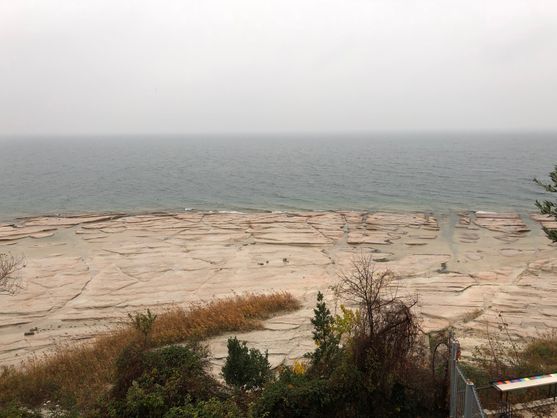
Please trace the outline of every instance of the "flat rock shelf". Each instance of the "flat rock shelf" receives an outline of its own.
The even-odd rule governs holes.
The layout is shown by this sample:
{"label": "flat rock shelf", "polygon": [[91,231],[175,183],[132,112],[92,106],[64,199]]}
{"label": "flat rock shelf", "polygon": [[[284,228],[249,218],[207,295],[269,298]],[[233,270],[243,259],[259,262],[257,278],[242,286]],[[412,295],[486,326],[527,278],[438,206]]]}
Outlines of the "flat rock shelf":
{"label": "flat rock shelf", "polygon": [[[451,326],[456,328],[465,353],[482,341],[488,328],[497,326],[497,314],[502,313],[513,336],[535,335],[557,325],[557,248],[542,234],[541,224],[552,227],[551,221],[537,215],[529,217],[513,213],[469,212],[436,216],[424,213],[340,212],[261,213],[218,213],[193,211],[182,213],[25,218],[13,224],[0,224],[0,252],[25,256],[25,268],[20,271],[24,287],[15,296],[1,296],[0,329],[0,364],[15,364],[30,355],[45,352],[58,344],[91,338],[126,319],[126,313],[153,308],[158,309],[247,292],[289,291],[303,302],[302,310],[267,320],[264,329],[238,335],[255,347],[268,350],[273,365],[298,358],[313,348],[310,319],[318,290],[324,290],[333,310],[336,305],[328,288],[337,282],[339,273],[348,271],[352,260],[362,253],[372,255],[378,269],[391,269],[395,274],[400,293],[419,296],[418,310],[425,331]],[[221,365],[226,353],[226,335],[209,340],[215,369]]]}

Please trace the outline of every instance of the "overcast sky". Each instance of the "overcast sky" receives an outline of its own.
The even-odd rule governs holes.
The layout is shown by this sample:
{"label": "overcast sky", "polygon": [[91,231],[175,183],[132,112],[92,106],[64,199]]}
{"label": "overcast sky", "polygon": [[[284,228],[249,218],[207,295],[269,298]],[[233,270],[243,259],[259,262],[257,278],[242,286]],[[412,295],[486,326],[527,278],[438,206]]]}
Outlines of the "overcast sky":
{"label": "overcast sky", "polygon": [[557,129],[557,0],[334,0],[0,0],[0,134],[80,134],[379,130],[388,129]]}

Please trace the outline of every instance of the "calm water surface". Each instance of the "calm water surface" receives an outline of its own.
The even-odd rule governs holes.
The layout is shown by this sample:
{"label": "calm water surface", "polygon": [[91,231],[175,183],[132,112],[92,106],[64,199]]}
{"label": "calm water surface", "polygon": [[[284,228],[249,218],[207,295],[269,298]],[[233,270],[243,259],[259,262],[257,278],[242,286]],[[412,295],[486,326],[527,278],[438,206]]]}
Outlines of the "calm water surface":
{"label": "calm water surface", "polygon": [[0,219],[42,214],[117,211],[136,212],[154,210],[183,210],[187,208],[210,210],[293,210],[365,209],[453,211],[462,209],[534,211],[533,202],[545,195],[530,180],[535,176],[546,176],[557,162],[557,134],[452,134],[401,134],[215,137],[203,136],[154,136],[38,138],[0,138]]}

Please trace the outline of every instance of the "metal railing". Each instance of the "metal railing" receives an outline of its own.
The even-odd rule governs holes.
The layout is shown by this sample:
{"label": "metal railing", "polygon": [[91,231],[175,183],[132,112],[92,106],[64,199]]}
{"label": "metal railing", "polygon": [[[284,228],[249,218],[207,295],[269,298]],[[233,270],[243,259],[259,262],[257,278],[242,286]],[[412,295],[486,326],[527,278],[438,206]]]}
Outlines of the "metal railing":
{"label": "metal railing", "polygon": [[457,341],[451,341],[449,365],[450,369],[450,418],[487,418],[479,400],[475,386],[471,381],[467,379],[461,369],[459,368],[457,359],[459,351],[459,346]]}

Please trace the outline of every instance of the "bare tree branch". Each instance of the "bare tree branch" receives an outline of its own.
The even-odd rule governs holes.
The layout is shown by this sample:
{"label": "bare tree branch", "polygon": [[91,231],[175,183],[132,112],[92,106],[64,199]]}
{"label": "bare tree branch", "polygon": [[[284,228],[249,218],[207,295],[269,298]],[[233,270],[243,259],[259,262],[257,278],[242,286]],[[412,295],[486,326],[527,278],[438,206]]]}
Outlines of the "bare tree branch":
{"label": "bare tree branch", "polygon": [[[420,329],[417,317],[412,311],[417,302],[417,298],[399,296],[394,274],[388,270],[375,270],[375,265],[370,255],[363,254],[353,260],[351,272],[339,274],[340,281],[333,289],[338,297],[357,306],[360,313],[358,327],[353,339],[353,352],[357,364],[363,370],[371,368],[380,374],[400,375],[406,373],[409,364],[416,353],[418,337]],[[378,377],[377,381],[384,381]]]}
{"label": "bare tree branch", "polygon": [[15,257],[10,254],[0,253],[0,294],[8,294],[12,295],[18,291],[21,287],[21,280],[18,273],[24,266],[24,261],[23,257]]}

